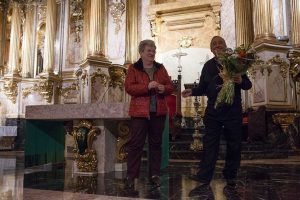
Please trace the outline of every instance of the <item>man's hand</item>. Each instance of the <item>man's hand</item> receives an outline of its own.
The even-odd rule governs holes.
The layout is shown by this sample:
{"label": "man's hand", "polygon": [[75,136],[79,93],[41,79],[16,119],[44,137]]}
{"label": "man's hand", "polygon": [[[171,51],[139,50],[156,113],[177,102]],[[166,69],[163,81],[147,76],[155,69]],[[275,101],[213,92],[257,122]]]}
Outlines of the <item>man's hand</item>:
{"label": "man's hand", "polygon": [[161,84],[158,84],[156,88],[157,92],[160,94],[164,93],[165,91],[165,86]]}
{"label": "man's hand", "polygon": [[235,75],[235,76],[233,80],[235,83],[240,84],[242,83],[242,78],[240,74],[239,74]]}
{"label": "man's hand", "polygon": [[148,84],[148,88],[149,90],[157,88],[158,84],[156,81],[152,81]]}
{"label": "man's hand", "polygon": [[190,89],[184,89],[186,90],[182,91],[181,95],[183,95],[181,96],[185,98],[191,96],[192,94],[192,90]]}

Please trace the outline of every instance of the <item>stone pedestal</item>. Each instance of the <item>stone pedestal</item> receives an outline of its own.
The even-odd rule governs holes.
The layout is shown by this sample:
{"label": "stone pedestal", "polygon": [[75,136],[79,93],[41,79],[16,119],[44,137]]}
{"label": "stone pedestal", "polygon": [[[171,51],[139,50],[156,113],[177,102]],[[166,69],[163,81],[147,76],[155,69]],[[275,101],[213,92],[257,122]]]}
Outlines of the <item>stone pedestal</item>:
{"label": "stone pedestal", "polygon": [[108,69],[111,65],[110,61],[103,59],[98,58],[100,57],[95,57],[89,56],[80,66],[81,73],[79,75],[79,79],[81,83],[80,85],[81,97],[81,103],[86,103],[107,102],[107,92],[109,85],[109,73]]}
{"label": "stone pedestal", "polygon": [[254,47],[259,57],[259,60],[255,62],[250,70],[250,76],[253,86],[250,92],[249,98],[250,106],[256,108],[260,106],[266,106],[267,109],[294,109],[295,103],[293,97],[293,89],[291,86],[292,81],[290,78],[289,65],[287,57],[287,53],[291,46],[276,44],[262,43]]}

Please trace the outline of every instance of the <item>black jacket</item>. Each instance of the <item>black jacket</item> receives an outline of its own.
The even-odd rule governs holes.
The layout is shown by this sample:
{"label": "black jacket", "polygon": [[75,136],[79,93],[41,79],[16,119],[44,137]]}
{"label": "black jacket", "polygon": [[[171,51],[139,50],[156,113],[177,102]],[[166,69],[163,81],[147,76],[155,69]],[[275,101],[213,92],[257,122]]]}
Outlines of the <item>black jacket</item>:
{"label": "black jacket", "polygon": [[192,89],[192,96],[202,96],[204,95],[208,97],[207,106],[206,110],[205,117],[215,117],[223,119],[230,119],[238,117],[241,117],[242,113],[241,94],[241,89],[248,90],[253,86],[247,75],[242,75],[242,84],[235,84],[235,95],[233,103],[234,104],[230,106],[224,105],[216,109],[214,107],[216,99],[218,94],[221,89],[223,82],[222,78],[218,75],[219,73],[219,69],[221,66],[214,57],[205,63],[201,73],[199,85],[195,88]]}

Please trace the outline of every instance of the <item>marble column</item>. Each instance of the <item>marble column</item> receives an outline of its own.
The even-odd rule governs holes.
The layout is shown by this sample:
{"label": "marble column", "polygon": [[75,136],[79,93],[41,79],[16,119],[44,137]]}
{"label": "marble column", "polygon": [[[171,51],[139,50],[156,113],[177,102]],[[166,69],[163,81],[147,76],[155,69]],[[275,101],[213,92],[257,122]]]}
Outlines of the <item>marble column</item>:
{"label": "marble column", "polygon": [[275,42],[276,40],[274,33],[273,17],[272,8],[272,0],[253,0],[254,21],[254,22],[255,42],[264,41],[266,41]]}
{"label": "marble column", "polygon": [[235,0],[235,10],[236,30],[236,45],[238,46],[243,44],[247,46],[252,44],[254,39],[254,34],[252,16],[252,5],[251,1],[247,0]]}
{"label": "marble column", "polygon": [[44,55],[44,68],[43,73],[45,73],[49,74],[53,73],[54,63],[55,50],[54,47],[55,42],[56,26],[56,0],[47,0],[46,20],[45,40]]}
{"label": "marble column", "polygon": [[292,39],[291,37],[292,45],[296,48],[300,48],[300,25],[299,27],[300,21],[300,4],[299,0],[291,0],[290,5],[291,3],[291,10],[292,16],[291,23],[291,27]]}
{"label": "marble column", "polygon": [[21,25],[21,21],[20,10],[19,6],[17,2],[13,2],[13,9],[11,21],[11,25],[10,44],[9,54],[8,67],[8,74],[19,74],[20,68],[19,57],[20,59],[20,50],[19,52],[20,46],[20,41]]}
{"label": "marble column", "polygon": [[104,58],[105,56],[105,48],[106,30],[107,19],[106,10],[107,9],[106,0],[91,0],[90,21],[90,30],[89,49],[89,53],[91,56],[95,56]]}
{"label": "marble column", "polygon": [[84,14],[83,35],[83,56],[85,59],[88,55],[89,51],[89,43],[90,39],[89,35],[90,31],[90,16],[91,4],[91,0],[85,0],[84,3]]}
{"label": "marble column", "polygon": [[30,77],[32,76],[33,68],[32,70],[33,64],[33,33],[34,13],[34,7],[33,5],[29,5],[27,8],[26,13],[26,17],[25,22],[23,35],[22,54],[22,77]]}
{"label": "marble column", "polygon": [[125,45],[126,49],[125,54],[125,65],[128,65],[134,63],[138,58],[138,18],[139,20],[138,13],[138,8],[139,8],[138,4],[139,0],[127,0],[126,3],[126,32]]}
{"label": "marble column", "polygon": [[107,4],[106,0],[88,0],[84,6],[90,7],[85,10],[84,16],[88,17],[89,23],[89,38],[85,42],[86,48],[88,45],[88,51],[89,52],[85,51],[85,55],[87,53],[86,59],[80,65],[80,69],[81,73],[79,73],[80,81],[82,82],[80,91],[81,99],[81,103],[88,103],[103,102],[107,101],[108,97],[108,92],[109,83],[108,85],[109,70],[108,70],[111,65],[111,62],[107,60],[106,53],[107,27]]}

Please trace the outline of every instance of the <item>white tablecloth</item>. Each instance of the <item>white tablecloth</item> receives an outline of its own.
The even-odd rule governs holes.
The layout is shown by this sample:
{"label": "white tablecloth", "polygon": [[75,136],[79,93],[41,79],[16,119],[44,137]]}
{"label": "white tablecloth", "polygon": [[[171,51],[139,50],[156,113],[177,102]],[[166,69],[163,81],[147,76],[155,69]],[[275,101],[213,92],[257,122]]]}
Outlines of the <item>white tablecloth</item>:
{"label": "white tablecloth", "polygon": [[0,126],[0,137],[5,136],[17,136],[17,126]]}

